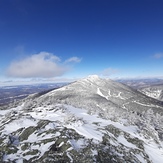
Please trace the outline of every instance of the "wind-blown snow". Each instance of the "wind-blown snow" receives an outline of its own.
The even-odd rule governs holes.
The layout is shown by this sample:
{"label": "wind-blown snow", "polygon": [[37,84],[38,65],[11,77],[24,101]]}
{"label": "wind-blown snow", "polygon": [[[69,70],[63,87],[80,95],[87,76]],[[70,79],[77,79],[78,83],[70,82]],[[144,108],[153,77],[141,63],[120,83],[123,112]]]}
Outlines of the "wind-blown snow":
{"label": "wind-blown snow", "polygon": [[0,110],[0,116],[3,115],[4,115],[10,112],[10,109],[6,110]]}
{"label": "wind-blown snow", "polygon": [[13,132],[21,128],[32,126],[36,126],[37,125],[36,121],[25,118],[21,118],[23,119],[15,120],[15,121],[5,125],[4,132],[4,133],[8,133],[8,134]]}
{"label": "wind-blown snow", "polygon": [[[46,111],[46,115],[42,116],[39,114],[33,113],[29,113],[33,118],[40,119],[48,119],[52,121],[55,121],[60,119],[60,121],[64,121],[64,117],[66,117],[68,113],[69,114],[73,115],[75,117],[82,118],[85,123],[86,124],[83,124],[79,121],[72,122],[69,124],[65,124],[64,126],[68,128],[74,129],[75,131],[81,135],[82,135],[87,138],[95,140],[95,142],[98,141],[102,141],[102,139],[103,133],[99,130],[97,125],[93,124],[95,123],[99,123],[100,127],[103,127],[111,124],[112,125],[128,133],[133,136],[133,137],[138,138],[144,141],[146,145],[144,145],[146,151],[150,157],[151,160],[156,163],[160,163],[163,162],[163,156],[162,158],[163,153],[163,149],[161,148],[159,149],[157,144],[153,142],[153,144],[149,144],[148,140],[147,140],[142,137],[138,135],[136,126],[124,126],[124,125],[117,122],[114,122],[110,120],[105,120],[99,117],[97,116],[99,115],[89,115],[85,109],[76,108],[71,106],[66,105],[62,105],[66,108],[66,111],[63,113],[59,111],[55,112],[55,114],[51,112]],[[124,137],[125,136],[120,135],[117,139],[118,142],[123,144],[125,146],[132,148],[137,148],[135,145],[127,141]],[[53,129],[53,123],[50,123],[50,125]],[[139,159],[144,159],[140,157],[142,156],[138,156]],[[36,140],[36,137],[32,139]],[[116,144],[112,141],[112,144]]]}
{"label": "wind-blown snow", "polygon": [[121,135],[118,137],[118,141],[122,143],[124,145],[131,148],[138,148],[136,146],[129,142],[124,138],[125,137]]}
{"label": "wind-blown snow", "polygon": [[[21,128],[26,128],[30,126],[37,126],[37,122],[40,120],[46,120],[50,121],[44,128],[45,130],[57,128],[57,121],[59,121],[63,126],[68,128],[73,129],[79,134],[83,136],[88,139],[92,139],[96,143],[101,142],[105,132],[104,128],[109,125],[112,125],[117,128],[129,134],[133,137],[138,138],[144,141],[144,147],[146,152],[154,163],[163,163],[163,149],[159,147],[155,142],[150,142],[146,139],[139,135],[137,131],[138,130],[136,126],[125,126],[119,122],[115,122],[101,118],[97,115],[91,115],[87,113],[87,110],[79,108],[74,107],[69,105],[58,104],[54,106],[40,107],[36,108],[32,111],[27,113],[28,117],[31,116],[31,118],[21,118],[6,124],[3,130],[3,134],[9,134]],[[38,136],[36,133],[32,133],[24,142],[31,142],[29,143],[35,142],[46,139],[49,139],[54,136],[59,135],[59,133],[42,135]],[[123,135],[119,135],[116,141],[111,140],[110,143],[116,146],[119,144],[123,144],[125,146],[130,148],[137,149],[137,146],[127,141],[127,140]],[[41,146],[33,146],[32,149],[39,149],[41,153],[39,157],[40,157],[47,151],[48,151],[53,142],[50,142],[45,144],[41,144]],[[70,139],[70,143],[76,149],[82,148],[84,142],[83,140],[75,141]],[[17,157],[16,155],[11,155],[11,154],[6,156],[4,160],[7,160],[8,158]],[[141,161],[144,159],[139,155],[135,156]],[[64,109],[52,110],[50,109],[56,107],[62,108]],[[29,159],[33,156],[27,155],[29,156],[25,156],[26,159]],[[18,109],[21,110],[21,108]]]}
{"label": "wind-blown snow", "polygon": [[146,153],[148,154],[153,163],[162,163],[163,161],[163,151],[162,147],[158,147],[158,145],[152,141],[153,142],[149,142],[144,145]]}

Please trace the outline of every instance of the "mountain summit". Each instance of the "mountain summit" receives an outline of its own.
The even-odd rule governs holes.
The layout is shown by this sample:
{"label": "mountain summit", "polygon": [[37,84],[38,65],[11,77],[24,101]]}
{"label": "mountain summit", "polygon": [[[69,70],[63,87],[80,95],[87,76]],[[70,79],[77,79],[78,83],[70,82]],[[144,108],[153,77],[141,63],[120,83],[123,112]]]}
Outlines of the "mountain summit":
{"label": "mountain summit", "polygon": [[90,75],[87,77],[91,80],[95,80],[94,81],[99,79],[99,76],[97,75]]}
{"label": "mountain summit", "polygon": [[99,78],[99,76],[94,74],[95,75],[89,75],[88,78],[92,78],[97,79]]}
{"label": "mountain summit", "polygon": [[42,101],[46,101],[49,99],[53,102],[63,103],[74,106],[75,107],[85,108],[89,110],[96,111],[98,111],[98,108],[104,111],[106,116],[106,112],[114,111],[118,112],[131,111],[135,111],[140,113],[146,110],[151,109],[155,112],[162,112],[163,106],[162,108],[162,104],[158,101],[148,97],[141,93],[123,84],[113,81],[109,79],[103,79],[99,77],[96,75],[92,75],[63,87],[50,92],[40,97],[41,102]]}
{"label": "mountain summit", "polygon": [[85,78],[44,94],[33,95],[21,101],[16,107],[14,106],[5,110],[0,110],[0,140],[1,144],[0,151],[0,162],[19,162],[24,163],[28,162],[33,163],[37,162],[44,163],[69,163],[78,162],[82,163],[91,162],[103,163],[108,162],[114,163],[121,162],[142,163],[140,162],[159,163],[163,163],[163,125],[162,127],[163,117],[158,113],[162,113],[162,105],[158,101],[148,97],[122,84],[113,81],[109,79],[102,79],[95,75]]}

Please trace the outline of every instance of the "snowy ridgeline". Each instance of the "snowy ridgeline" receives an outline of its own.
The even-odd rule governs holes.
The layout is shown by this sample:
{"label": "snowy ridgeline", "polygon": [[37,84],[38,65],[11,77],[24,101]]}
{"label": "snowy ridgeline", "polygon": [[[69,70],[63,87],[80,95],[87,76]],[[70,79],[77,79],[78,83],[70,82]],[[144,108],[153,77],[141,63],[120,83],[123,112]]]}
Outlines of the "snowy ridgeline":
{"label": "snowy ridgeline", "polygon": [[78,162],[82,163],[91,162],[98,162],[96,163],[107,162],[158,163],[163,163],[163,116],[161,116],[163,109],[162,104],[158,101],[148,97],[139,92],[119,83],[110,80],[102,79],[97,76],[89,76],[88,78],[80,80],[64,87],[49,92],[44,94],[40,94],[28,97],[18,106],[7,110],[0,110],[0,141],[1,145],[0,150],[0,162],[15,162],[19,163],[30,162],[39,162],[43,163],[52,162]]}
{"label": "snowy ridgeline", "polygon": [[152,109],[139,115],[132,112],[128,112],[124,114],[120,114],[116,113],[105,116],[101,114],[93,114],[87,110],[63,104],[46,105],[41,107],[33,107],[35,104],[29,106],[28,102],[18,107],[6,110],[0,110],[1,119],[0,136],[1,147],[0,148],[0,157],[1,162],[5,162],[14,161],[18,163],[29,162],[50,162],[59,161],[72,162],[76,161],[83,162],[87,161],[88,162],[123,162],[127,161],[134,162],[144,162],[163,163],[163,158],[163,117],[158,114],[153,114]]}

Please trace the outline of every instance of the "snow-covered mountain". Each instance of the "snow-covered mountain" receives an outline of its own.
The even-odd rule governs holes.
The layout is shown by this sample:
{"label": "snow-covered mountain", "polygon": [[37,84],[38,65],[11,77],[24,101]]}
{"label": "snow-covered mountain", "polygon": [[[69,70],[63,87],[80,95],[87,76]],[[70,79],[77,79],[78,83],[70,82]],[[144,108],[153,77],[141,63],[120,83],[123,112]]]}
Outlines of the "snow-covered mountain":
{"label": "snow-covered mountain", "polygon": [[143,88],[139,89],[139,91],[148,96],[154,98],[158,100],[163,101],[163,85],[153,85],[155,86],[150,86]]}
{"label": "snow-covered mountain", "polygon": [[150,109],[153,109],[154,112],[157,112],[162,111],[162,106],[160,102],[151,98],[149,98],[143,94],[127,86],[109,79],[102,79],[97,76],[98,75],[93,75],[86,78],[78,81],[64,87],[63,88],[52,91],[44,95],[37,99],[37,101],[45,103],[57,103],[62,103],[75,106],[76,107],[85,108],[95,113],[95,112],[100,110],[106,112],[104,113],[109,112],[109,113],[113,111],[119,112],[130,111],[137,111],[141,113],[142,111]]}
{"label": "snow-covered mountain", "polygon": [[159,101],[148,97],[139,92],[132,89],[122,84],[107,79],[102,79],[95,75],[93,75],[70,84],[61,88],[49,92],[45,94],[36,94],[25,99],[17,106],[4,110],[0,110],[0,145],[0,162],[37,162],[44,163],[48,162],[55,163],[78,162],[82,163],[95,162],[101,163],[110,162],[148,162],[163,163],[163,118],[159,113],[163,113],[163,107]]}

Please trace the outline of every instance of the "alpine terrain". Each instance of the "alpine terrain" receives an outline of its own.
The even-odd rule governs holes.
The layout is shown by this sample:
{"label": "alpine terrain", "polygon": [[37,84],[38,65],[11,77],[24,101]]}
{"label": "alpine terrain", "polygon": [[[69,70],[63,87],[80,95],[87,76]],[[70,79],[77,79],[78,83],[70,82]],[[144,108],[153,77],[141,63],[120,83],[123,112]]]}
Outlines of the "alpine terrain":
{"label": "alpine terrain", "polygon": [[102,79],[95,75],[93,75],[72,83],[63,87],[45,93],[35,94],[31,95],[17,103],[7,109],[1,108],[0,113],[0,162],[33,163],[88,163],[141,163],[163,163],[163,107],[162,102],[147,96],[142,93],[131,88],[123,84],[107,79]]}
{"label": "alpine terrain", "polygon": [[163,101],[163,83],[162,85],[158,85],[150,86],[143,88],[139,89],[139,91],[150,97],[157,99],[161,101]]}
{"label": "alpine terrain", "polygon": [[134,79],[136,80],[132,79],[133,80],[129,79],[125,79],[117,80],[117,81],[127,85],[139,91],[148,96],[158,100],[163,101],[163,79],[151,78],[153,79],[148,78],[150,79]]}

